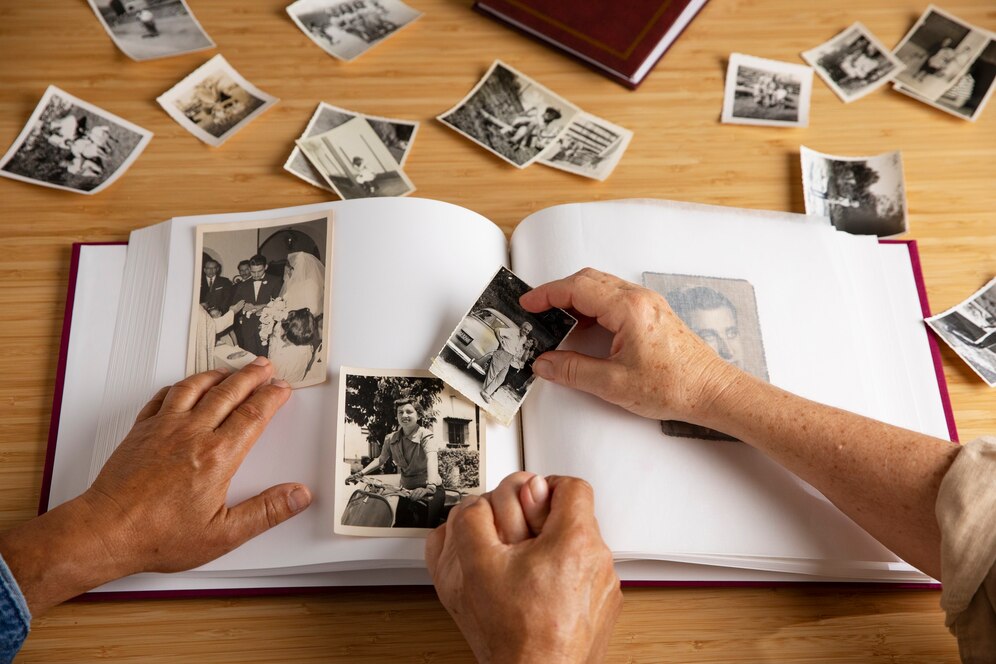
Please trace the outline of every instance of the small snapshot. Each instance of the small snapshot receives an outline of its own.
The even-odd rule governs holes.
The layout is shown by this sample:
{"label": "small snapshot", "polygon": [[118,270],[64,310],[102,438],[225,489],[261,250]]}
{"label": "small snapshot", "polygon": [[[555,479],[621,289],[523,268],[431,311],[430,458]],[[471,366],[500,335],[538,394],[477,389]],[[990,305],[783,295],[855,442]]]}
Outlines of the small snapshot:
{"label": "small snapshot", "polygon": [[556,308],[537,314],[527,312],[518,305],[519,297],[532,288],[509,270],[502,266],[491,280],[465,317],[459,323],[431,364],[430,371],[480,407],[502,424],[509,425],[536,379],[531,368],[534,359],[546,351],[556,349],[578,322],[567,312]]}
{"label": "small snapshot", "polygon": [[174,120],[200,140],[214,147],[220,146],[246,125],[279,100],[260,90],[245,79],[220,54],[215,56],[159,97],[157,101]]}
{"label": "small snapshot", "polygon": [[[706,342],[721,358],[756,377],[765,381],[769,379],[753,284],[745,280],[726,278],[643,272],[643,282],[646,287],[664,296],[671,308],[691,330]],[[718,431],[684,422],[668,420],[661,422],[662,434],[670,436],[732,441],[736,439]]]}
{"label": "small snapshot", "polygon": [[727,72],[722,122],[736,124],[795,127],[807,127],[811,96],[813,71],[810,67],[733,53],[730,57]]}
{"label": "small snapshot", "polygon": [[273,365],[274,377],[286,381],[295,389],[326,381],[327,369],[329,319],[324,315],[331,282],[331,213],[315,213],[262,221],[249,221],[197,226],[195,264],[188,345],[187,375],[219,368],[236,371],[259,357],[267,357]]}
{"label": "small snapshot", "polygon": [[560,138],[581,110],[575,106],[528,77],[499,61],[495,61],[485,75],[467,96],[454,107],[436,119],[518,168],[524,168],[538,159],[545,150]]}
{"label": "small snapshot", "polygon": [[562,135],[552,143],[540,157],[539,162],[545,165],[579,175],[601,181],[607,179],[621,159],[634,134],[629,130],[587,113],[581,112],[576,115]]}
{"label": "small snapshot", "polygon": [[305,156],[335,193],[344,199],[375,197],[404,196],[414,192],[415,188],[379,135],[364,117],[356,117],[328,131],[305,139],[298,140],[297,144]]}
{"label": "small snapshot", "polygon": [[161,0],[157,2],[123,2],[119,0],[88,0],[91,8],[117,47],[130,58],[140,61],[173,56],[213,48],[215,45],[196,19],[184,0]]}
{"label": "small snapshot", "polygon": [[925,321],[990,387],[996,386],[996,277],[982,288],[958,305]]}
{"label": "small snapshot", "polygon": [[993,93],[996,76],[996,39],[990,39],[987,45],[964,73],[945,93],[935,100],[922,97],[902,86],[895,87],[900,92],[957,117],[973,122],[978,119]]}
{"label": "small snapshot", "polygon": [[293,21],[309,38],[330,55],[342,60],[351,61],[399,30],[417,20],[422,14],[399,0],[298,0],[287,7],[287,11]]}
{"label": "small snapshot", "polygon": [[885,237],[906,233],[907,228],[907,206],[901,152],[895,151],[868,157],[847,157],[825,154],[801,146],[801,163],[806,214],[828,217],[837,229],[855,234]]}
{"label": "small snapshot", "polygon": [[484,492],[486,446],[484,421],[477,406],[463,398],[441,380],[426,371],[394,371],[342,368],[340,372],[338,433],[336,447],[334,532],[338,534],[389,537],[423,537],[446,521],[452,508],[469,496]]}
{"label": "small snapshot", "polygon": [[73,96],[54,86],[49,86],[22,131],[0,161],[0,175],[33,184],[85,194],[96,194],[109,186],[127,171],[151,140],[152,133],[117,116]]}
{"label": "small snapshot", "polygon": [[894,83],[896,88],[931,101],[937,101],[963,76],[991,39],[989,34],[931,5],[893,52],[906,66],[896,77]]}
{"label": "small snapshot", "polygon": [[857,100],[887,84],[905,67],[902,61],[891,53],[863,24],[857,22],[823,44],[802,54],[802,58],[808,62],[845,104]]}
{"label": "small snapshot", "polygon": [[[363,117],[371,126],[399,166],[403,166],[411,150],[419,124],[418,122],[380,117],[357,113],[325,103],[321,102],[313,115],[299,140],[309,138],[329,131],[356,117]],[[315,168],[296,144],[283,168],[288,172],[317,187],[333,191],[319,171]]]}

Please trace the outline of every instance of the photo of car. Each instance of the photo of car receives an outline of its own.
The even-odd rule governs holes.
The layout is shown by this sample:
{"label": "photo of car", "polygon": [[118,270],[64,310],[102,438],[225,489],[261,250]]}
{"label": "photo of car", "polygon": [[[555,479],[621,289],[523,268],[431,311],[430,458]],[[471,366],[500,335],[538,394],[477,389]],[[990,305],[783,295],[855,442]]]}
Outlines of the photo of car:
{"label": "photo of car", "polygon": [[472,368],[481,375],[485,375],[487,368],[486,358],[499,347],[497,331],[504,328],[511,329],[517,334],[519,329],[518,325],[502,313],[492,308],[484,308],[470,313],[463,320],[462,324],[446,343],[447,347],[466,363],[467,368]]}

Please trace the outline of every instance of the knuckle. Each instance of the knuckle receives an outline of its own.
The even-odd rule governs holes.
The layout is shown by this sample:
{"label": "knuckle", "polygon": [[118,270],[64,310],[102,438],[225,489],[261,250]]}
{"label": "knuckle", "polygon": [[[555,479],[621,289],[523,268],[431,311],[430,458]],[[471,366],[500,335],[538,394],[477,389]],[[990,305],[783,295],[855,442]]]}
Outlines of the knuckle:
{"label": "knuckle", "polygon": [[232,402],[236,402],[240,399],[238,392],[230,383],[223,382],[211,388],[211,392],[223,401]]}
{"label": "knuckle", "polygon": [[272,528],[280,523],[281,523],[281,512],[272,495],[265,495],[263,502],[265,521],[268,528]]}
{"label": "knuckle", "polygon": [[567,385],[573,386],[577,385],[579,372],[579,358],[576,356],[568,356],[562,366],[562,378]]}
{"label": "knuckle", "polygon": [[238,415],[251,423],[264,423],[268,420],[266,414],[257,404],[250,400],[242,402],[235,410]]}

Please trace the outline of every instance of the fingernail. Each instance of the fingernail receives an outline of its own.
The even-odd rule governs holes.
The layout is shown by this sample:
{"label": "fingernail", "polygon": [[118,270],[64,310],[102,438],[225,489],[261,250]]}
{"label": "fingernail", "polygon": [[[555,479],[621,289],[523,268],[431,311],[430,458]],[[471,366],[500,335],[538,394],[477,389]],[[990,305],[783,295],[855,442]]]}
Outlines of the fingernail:
{"label": "fingernail", "polygon": [[535,504],[542,505],[546,502],[549,496],[549,487],[545,478],[539,474],[530,479],[528,486],[529,491]]}
{"label": "fingernail", "polygon": [[296,513],[307,507],[311,502],[311,496],[309,491],[303,487],[298,487],[288,494],[287,499],[288,507],[292,513]]}
{"label": "fingernail", "polygon": [[222,375],[228,375],[232,372],[231,371],[228,367],[220,366],[222,367],[217,367],[213,370]]}
{"label": "fingernail", "polygon": [[261,366],[265,366],[269,363],[268,359],[264,356],[257,356],[252,362],[253,365]]}
{"label": "fingernail", "polygon": [[553,378],[553,366],[550,361],[543,359],[536,359],[533,364],[533,372],[543,378],[548,380]]}
{"label": "fingernail", "polygon": [[286,381],[282,379],[275,378],[270,381],[271,385],[283,388],[290,388],[290,384]]}

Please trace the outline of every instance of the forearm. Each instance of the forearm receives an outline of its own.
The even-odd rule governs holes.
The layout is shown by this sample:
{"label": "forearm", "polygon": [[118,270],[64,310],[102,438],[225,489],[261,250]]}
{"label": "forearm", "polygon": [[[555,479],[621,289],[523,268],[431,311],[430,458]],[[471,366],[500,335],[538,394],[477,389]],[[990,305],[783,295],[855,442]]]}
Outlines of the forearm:
{"label": "forearm", "polygon": [[954,444],[801,398],[732,368],[729,382],[704,412],[700,424],[722,431],[750,444],[822,492],[835,505],[893,552],[931,576],[940,578],[940,532],[934,512],[940,482],[959,450]]}
{"label": "forearm", "polygon": [[367,474],[380,467],[381,463],[379,457],[372,461],[366,466],[360,470],[360,474]]}

